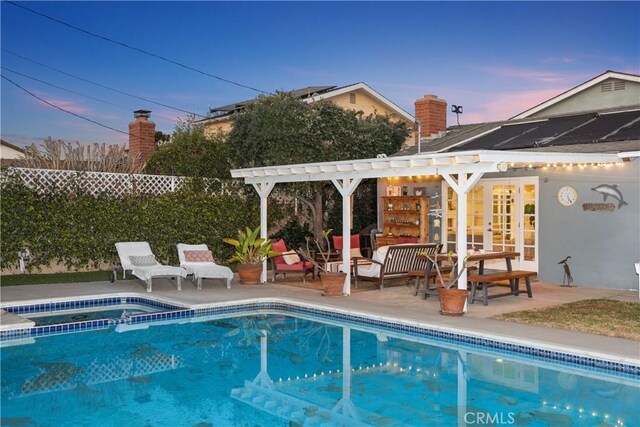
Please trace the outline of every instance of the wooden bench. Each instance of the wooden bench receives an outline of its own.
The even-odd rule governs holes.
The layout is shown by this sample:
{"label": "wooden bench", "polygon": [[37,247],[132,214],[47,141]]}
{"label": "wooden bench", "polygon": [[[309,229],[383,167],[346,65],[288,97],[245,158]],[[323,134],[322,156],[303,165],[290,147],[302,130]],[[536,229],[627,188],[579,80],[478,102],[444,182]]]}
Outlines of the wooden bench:
{"label": "wooden bench", "polygon": [[[519,296],[519,280],[523,278],[525,279],[526,286],[528,297],[531,298],[532,294],[530,278],[538,275],[536,272],[519,270],[486,274],[479,274],[469,275],[467,279],[471,284],[471,290],[470,301],[472,305],[476,299],[483,302],[484,306],[488,305],[488,299],[511,295]],[[493,286],[508,286],[496,283],[495,282],[509,280],[510,292],[488,296],[488,287]],[[481,298],[476,298],[477,287],[481,287],[483,294]]]}
{"label": "wooden bench", "polygon": [[[414,271],[424,270],[428,261],[426,257],[419,257],[418,255],[425,252],[432,254],[438,253],[443,245],[440,244],[402,244],[388,247],[383,262],[371,259],[357,257],[353,258],[354,264],[353,268],[354,280],[354,285],[357,287],[359,279],[372,280],[377,281],[381,291],[384,288],[385,280],[394,279],[409,279],[409,271]],[[359,274],[358,269],[358,260],[366,259],[370,263],[380,266],[380,270],[378,275],[374,277]]]}

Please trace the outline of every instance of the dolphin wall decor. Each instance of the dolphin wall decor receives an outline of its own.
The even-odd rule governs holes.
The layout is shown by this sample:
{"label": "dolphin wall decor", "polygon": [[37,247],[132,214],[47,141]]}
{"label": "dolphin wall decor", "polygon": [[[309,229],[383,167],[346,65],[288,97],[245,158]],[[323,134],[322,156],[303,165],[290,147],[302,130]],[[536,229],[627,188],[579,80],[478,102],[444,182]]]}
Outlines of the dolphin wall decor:
{"label": "dolphin wall decor", "polygon": [[603,195],[603,200],[606,201],[608,196],[618,201],[618,210],[624,205],[629,205],[624,201],[622,193],[618,189],[618,185],[616,184],[611,185],[607,184],[602,184],[590,189],[593,191],[595,191]]}

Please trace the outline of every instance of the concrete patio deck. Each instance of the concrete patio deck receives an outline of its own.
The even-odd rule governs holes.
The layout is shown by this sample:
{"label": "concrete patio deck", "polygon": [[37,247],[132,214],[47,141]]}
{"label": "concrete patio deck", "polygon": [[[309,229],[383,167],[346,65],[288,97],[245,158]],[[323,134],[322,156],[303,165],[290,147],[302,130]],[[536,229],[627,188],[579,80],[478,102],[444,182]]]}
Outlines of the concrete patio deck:
{"label": "concrete patio deck", "polygon": [[155,279],[152,293],[146,293],[142,282],[135,280],[119,280],[112,284],[108,282],[77,283],[4,287],[0,289],[0,299],[3,305],[34,300],[45,300],[87,296],[97,296],[116,293],[137,293],[141,296],[157,296],[194,307],[241,301],[254,301],[260,298],[274,298],[332,309],[336,309],[398,319],[431,327],[440,328],[543,348],[548,348],[640,365],[640,342],[631,340],[600,336],[566,330],[527,325],[491,319],[489,318],[500,313],[532,309],[592,298],[608,298],[638,302],[638,292],[575,287],[563,288],[553,284],[534,283],[533,299],[526,298],[526,293],[521,293],[519,297],[511,296],[491,300],[487,307],[476,303],[469,306],[468,314],[459,318],[439,315],[439,302],[435,299],[424,300],[413,296],[412,289],[405,285],[387,287],[381,292],[377,290],[354,292],[351,296],[334,298],[323,297],[320,290],[302,286],[299,280],[292,279],[289,285],[280,283],[271,283],[260,285],[240,285],[236,279],[229,290],[221,282],[214,280],[205,280],[201,291],[196,290],[190,281],[183,281],[183,291],[177,291],[173,283],[167,279]]}

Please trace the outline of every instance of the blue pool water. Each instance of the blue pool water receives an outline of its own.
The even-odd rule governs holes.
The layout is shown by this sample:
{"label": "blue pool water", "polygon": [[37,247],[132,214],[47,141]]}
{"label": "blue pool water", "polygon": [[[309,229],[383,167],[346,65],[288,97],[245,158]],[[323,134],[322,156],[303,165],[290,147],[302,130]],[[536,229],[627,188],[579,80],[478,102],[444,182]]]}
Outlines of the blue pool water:
{"label": "blue pool water", "polygon": [[489,425],[546,426],[638,426],[640,382],[637,378],[554,363],[427,338],[414,338],[353,325],[347,326],[278,314],[256,314],[238,317],[194,318],[144,329],[108,329],[40,337],[31,343],[1,348],[1,425],[19,426],[224,426],[370,425],[374,426]]}
{"label": "blue pool water", "polygon": [[28,318],[34,321],[37,326],[51,325],[64,323],[86,321],[101,319],[117,319],[134,315],[159,311],[159,309],[151,307],[147,307],[140,305],[121,305],[116,308],[91,310],[74,310],[70,312],[40,315],[27,315]]}

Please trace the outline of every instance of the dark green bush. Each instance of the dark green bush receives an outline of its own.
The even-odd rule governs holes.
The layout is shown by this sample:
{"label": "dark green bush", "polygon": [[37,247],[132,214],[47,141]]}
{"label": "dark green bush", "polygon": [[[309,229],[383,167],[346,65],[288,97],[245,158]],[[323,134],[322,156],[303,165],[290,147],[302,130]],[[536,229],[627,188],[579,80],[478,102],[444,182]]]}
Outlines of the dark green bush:
{"label": "dark green bush", "polygon": [[[231,181],[225,194],[214,195],[202,190],[202,183],[195,182],[182,188],[178,192],[159,195],[134,195],[123,198],[104,193],[96,196],[74,192],[51,191],[41,195],[25,186],[19,178],[3,175],[1,186],[2,196],[0,207],[0,230],[2,238],[0,266],[4,268],[17,266],[19,251],[28,247],[33,255],[28,265],[31,270],[54,263],[60,263],[72,270],[81,267],[94,267],[103,262],[116,262],[117,256],[114,244],[119,241],[148,241],[158,260],[177,264],[176,243],[207,243],[218,262],[225,262],[230,257],[233,248],[222,242],[222,238],[236,235],[238,229],[257,226],[259,222],[259,200],[252,188]],[[269,221],[277,221],[280,217],[278,207],[269,205]]]}

